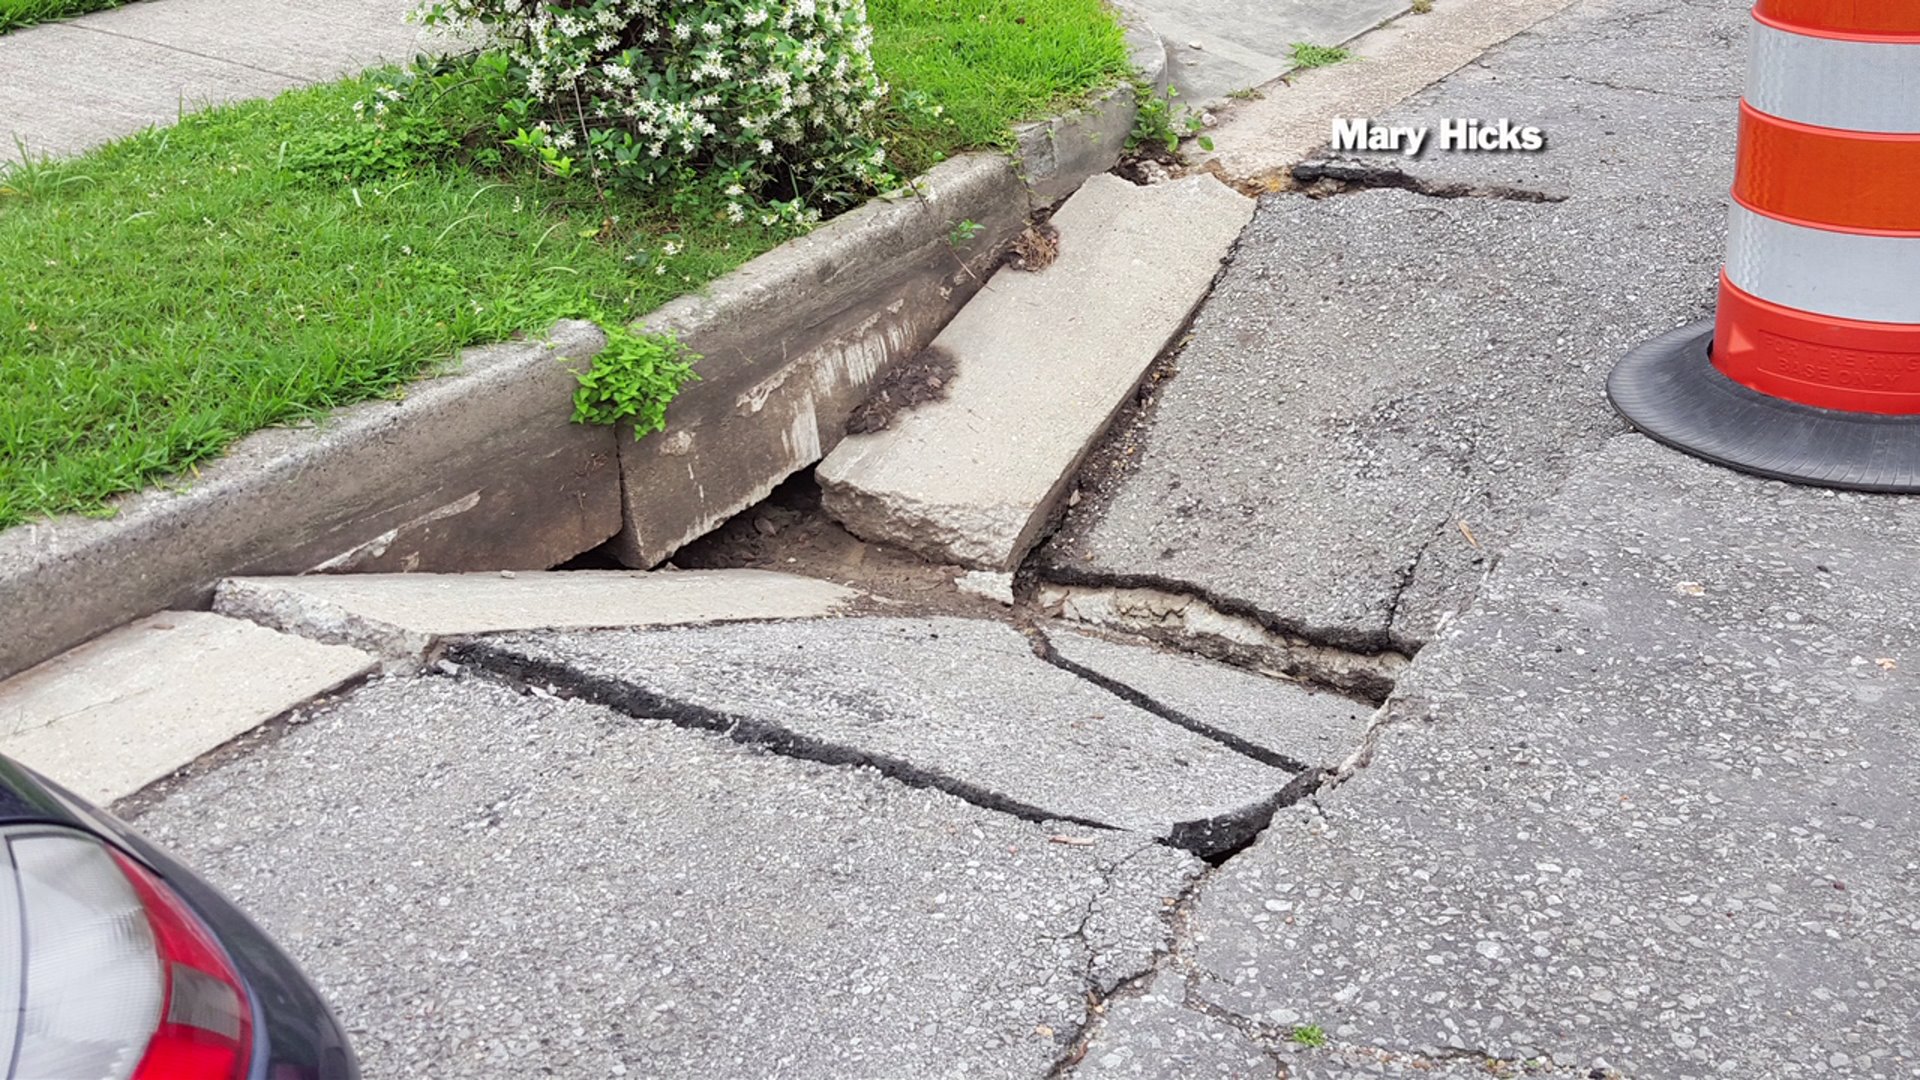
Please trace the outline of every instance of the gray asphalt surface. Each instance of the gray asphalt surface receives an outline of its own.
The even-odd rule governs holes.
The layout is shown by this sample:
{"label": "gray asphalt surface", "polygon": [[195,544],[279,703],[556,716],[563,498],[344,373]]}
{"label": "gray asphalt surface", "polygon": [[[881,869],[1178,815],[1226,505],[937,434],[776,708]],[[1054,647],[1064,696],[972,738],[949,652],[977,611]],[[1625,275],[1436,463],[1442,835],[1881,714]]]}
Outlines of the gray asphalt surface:
{"label": "gray asphalt surface", "polygon": [[[552,666],[533,677],[584,686],[595,680],[633,711],[649,703],[692,722],[720,726],[769,745],[804,744],[809,757],[879,765],[917,782],[959,791],[983,805],[1170,836],[1204,854],[1246,840],[1266,822],[1272,798],[1293,777],[1169,721],[1035,657],[1031,643],[1011,626],[978,620],[857,618],[644,631],[616,631],[504,636],[487,643],[507,671],[524,659]],[[1221,818],[1218,831],[1203,824]]]}
{"label": "gray asphalt surface", "polygon": [[1920,867],[1909,839],[1920,825],[1919,585],[1910,554],[1920,539],[1920,502],[1812,491],[1736,476],[1627,435],[1582,468],[1491,578],[1475,612],[1415,662],[1370,766],[1311,810],[1286,811],[1257,846],[1227,864],[1203,889],[1190,925],[1200,996],[1243,1017],[1321,1024],[1340,1044],[1414,1054],[1466,1053],[1660,1077],[1920,1076]]}
{"label": "gray asphalt surface", "polygon": [[590,705],[530,697],[475,678],[381,680],[268,745],[182,787],[136,823],[241,902],[318,980],[351,1031],[370,1077],[763,1077],[1040,1076],[1062,1055],[1084,1016],[1088,993],[1144,968],[1167,934],[1162,912],[1202,865],[1138,834],[1035,825],[859,770],[798,762],[662,723],[631,720]]}
{"label": "gray asphalt surface", "polygon": [[1633,344],[1709,313],[1723,242],[1747,6],[1734,0],[1678,5],[1625,0],[1579,4],[1379,118],[1382,123],[1438,125],[1445,118],[1507,119],[1547,130],[1547,152],[1356,156],[1435,185],[1512,188],[1566,201],[1549,203],[1367,191],[1317,201],[1295,194],[1267,198],[1160,395],[1144,453],[1115,494],[1082,502],[1042,559],[1082,577],[1149,580],[1253,608],[1275,624],[1353,647],[1418,647],[1470,599],[1487,564],[1582,459],[1622,427],[1601,396],[1605,372]]}

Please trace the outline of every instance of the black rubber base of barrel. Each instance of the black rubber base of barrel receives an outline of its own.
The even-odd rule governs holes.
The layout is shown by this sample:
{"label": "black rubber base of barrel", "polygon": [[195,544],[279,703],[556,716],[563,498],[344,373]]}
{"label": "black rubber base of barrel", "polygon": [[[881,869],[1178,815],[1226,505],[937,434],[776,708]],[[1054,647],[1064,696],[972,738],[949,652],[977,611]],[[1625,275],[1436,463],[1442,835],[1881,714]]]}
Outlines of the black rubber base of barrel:
{"label": "black rubber base of barrel", "polygon": [[1619,362],[1608,379],[1608,395],[1615,409],[1645,435],[1697,457],[1755,475],[1809,485],[1852,490],[1895,493],[1920,493],[1920,417],[1842,412],[1796,404],[1759,393],[1724,376],[1709,361],[1713,322],[1697,323],[1647,342]]}

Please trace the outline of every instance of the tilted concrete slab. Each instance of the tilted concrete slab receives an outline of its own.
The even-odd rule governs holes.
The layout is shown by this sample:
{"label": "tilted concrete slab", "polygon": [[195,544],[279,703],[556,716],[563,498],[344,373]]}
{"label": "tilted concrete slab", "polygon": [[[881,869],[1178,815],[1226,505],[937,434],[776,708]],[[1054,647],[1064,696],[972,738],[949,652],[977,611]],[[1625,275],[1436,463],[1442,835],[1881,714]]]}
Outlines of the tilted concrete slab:
{"label": "tilted concrete slab", "polygon": [[511,635],[454,646],[452,659],[597,700],[635,715],[661,716],[817,760],[871,765],[897,777],[1036,820],[1076,821],[1142,832],[1205,854],[1242,844],[1261,829],[1293,777],[1160,717],[1038,658],[1027,638],[1003,623],[963,619],[850,618],[661,630]]}
{"label": "tilted concrete slab", "polygon": [[1137,695],[1136,703],[1179,720],[1201,724],[1243,744],[1243,752],[1292,769],[1337,765],[1357,748],[1375,709],[1353,699],[1193,656],[1110,640],[1055,625],[1044,630],[1055,660],[1086,676],[1111,682],[1122,695]]}
{"label": "tilted concrete slab", "polygon": [[1195,105],[1222,101],[1232,94],[1264,85],[1295,68],[1290,49],[1294,42],[1326,46],[1340,44],[1407,10],[1407,0],[1127,0],[1127,7],[1138,11],[1167,39],[1173,82],[1180,92],[1175,108],[1184,103]]}
{"label": "tilted concrete slab", "polygon": [[1911,561],[1920,539],[1920,501],[1799,489],[1738,476],[1626,435],[1597,452],[1502,560],[1473,612],[1414,662],[1369,766],[1317,801],[1324,812],[1282,812],[1270,832],[1211,879],[1191,918],[1198,993],[1238,1016],[1321,1024],[1338,1045],[1490,1055],[1511,1062],[1544,1054],[1565,1069],[1610,1068],[1627,1077],[1910,1075],[1920,1057],[1920,885],[1910,838],[1920,829],[1920,583]]}
{"label": "tilted concrete slab", "polygon": [[933,342],[956,362],[947,398],[899,415],[888,430],[846,438],[818,469],[828,511],[859,536],[901,545],[933,557],[986,569],[1011,569],[1032,545],[1085,453],[1210,288],[1222,260],[1253,212],[1253,203],[1208,176],[1144,188],[1105,174],[1091,178],[1051,220],[1061,235],[1059,260],[1037,273],[1003,269]]}
{"label": "tilted concrete slab", "polygon": [[144,618],[0,683],[0,752],[45,774],[84,797],[102,804],[124,797],[270,719],[376,669],[376,658],[356,649],[313,642],[212,613],[175,611]]}
{"label": "tilted concrete slab", "polygon": [[671,625],[824,616],[843,608],[862,594],[820,579],[754,570],[664,572],[568,571],[516,573],[320,575],[227,579],[216,588],[215,610],[320,641],[349,644],[396,662],[418,662],[446,637],[513,631]]}
{"label": "tilted concrete slab", "polygon": [[402,62],[445,45],[446,39],[405,21],[413,0],[359,0],[315,5],[288,0],[164,0],[133,4],[60,23],[40,25],[0,36],[0,158],[13,158],[22,146],[31,155],[68,155],[154,125],[167,125],[200,106],[269,95],[290,88],[345,75],[381,62]]}
{"label": "tilted concrete slab", "polygon": [[522,696],[482,679],[380,679],[250,755],[180,784],[136,821],[142,833],[174,850],[247,909],[315,978],[351,1032],[368,1076],[494,1079],[511,1076],[1041,1077],[1067,1052],[1087,1016],[1087,991],[1143,970],[1167,940],[1166,908],[1204,864],[1137,834],[1036,825],[860,770],[797,761],[582,703]]}

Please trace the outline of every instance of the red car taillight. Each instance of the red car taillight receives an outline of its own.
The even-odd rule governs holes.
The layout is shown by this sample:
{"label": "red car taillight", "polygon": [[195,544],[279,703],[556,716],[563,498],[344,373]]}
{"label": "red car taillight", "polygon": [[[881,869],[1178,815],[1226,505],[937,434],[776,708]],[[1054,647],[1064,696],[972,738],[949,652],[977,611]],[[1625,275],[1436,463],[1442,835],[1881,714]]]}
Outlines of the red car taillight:
{"label": "red car taillight", "polygon": [[15,891],[13,911],[0,925],[17,920],[20,954],[16,1029],[0,1033],[0,1046],[13,1042],[11,1080],[237,1080],[248,1075],[251,1044],[251,1011],[244,985],[210,932],[162,880],[122,853],[76,833],[25,830],[7,838]]}

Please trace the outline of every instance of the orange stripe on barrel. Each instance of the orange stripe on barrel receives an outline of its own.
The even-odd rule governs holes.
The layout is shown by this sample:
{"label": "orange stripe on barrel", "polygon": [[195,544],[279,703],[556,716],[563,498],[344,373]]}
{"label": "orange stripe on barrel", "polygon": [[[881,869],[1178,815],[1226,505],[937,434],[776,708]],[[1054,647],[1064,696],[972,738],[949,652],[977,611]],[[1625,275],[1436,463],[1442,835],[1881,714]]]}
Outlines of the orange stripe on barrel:
{"label": "orange stripe on barrel", "polygon": [[1754,10],[1754,16],[1786,30],[1818,35],[1900,40],[1906,38],[1920,40],[1920,4],[1913,0],[1759,0]]}
{"label": "orange stripe on barrel", "polygon": [[1801,404],[1851,412],[1902,415],[1920,415],[1920,326],[1864,322],[1809,314],[1774,304],[1742,291],[1723,275],[1711,362],[1726,376],[1766,395]]}
{"label": "orange stripe on barrel", "polygon": [[1734,197],[1755,211],[1810,227],[1898,235],[1920,235],[1920,135],[1849,132],[1786,121],[1760,112],[1742,102]]}

